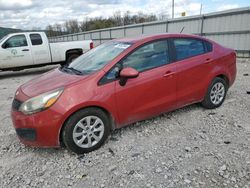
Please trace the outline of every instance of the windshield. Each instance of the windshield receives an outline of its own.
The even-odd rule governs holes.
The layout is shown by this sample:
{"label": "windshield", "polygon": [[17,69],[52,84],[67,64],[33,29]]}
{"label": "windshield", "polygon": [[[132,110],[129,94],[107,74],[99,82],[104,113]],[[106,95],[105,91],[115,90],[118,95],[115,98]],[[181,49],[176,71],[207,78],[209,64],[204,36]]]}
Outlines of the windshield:
{"label": "windshield", "polygon": [[80,72],[83,74],[87,74],[95,72],[101,69],[110,62],[121,53],[129,47],[131,46],[131,43],[112,41],[113,42],[109,42],[102,44],[95,48],[89,51],[82,55],[71,63],[67,68],[73,70]]}
{"label": "windshield", "polygon": [[10,35],[7,35],[2,38],[0,38],[0,43],[8,37]]}

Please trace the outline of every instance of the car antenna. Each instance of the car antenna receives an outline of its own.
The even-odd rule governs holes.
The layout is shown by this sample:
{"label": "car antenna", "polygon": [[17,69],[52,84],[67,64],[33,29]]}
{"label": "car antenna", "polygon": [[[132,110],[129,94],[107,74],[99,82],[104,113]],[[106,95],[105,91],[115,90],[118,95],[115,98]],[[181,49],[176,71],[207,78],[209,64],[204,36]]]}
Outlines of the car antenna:
{"label": "car antenna", "polygon": [[180,32],[181,34],[183,30],[184,30],[185,26],[183,27],[182,28]]}

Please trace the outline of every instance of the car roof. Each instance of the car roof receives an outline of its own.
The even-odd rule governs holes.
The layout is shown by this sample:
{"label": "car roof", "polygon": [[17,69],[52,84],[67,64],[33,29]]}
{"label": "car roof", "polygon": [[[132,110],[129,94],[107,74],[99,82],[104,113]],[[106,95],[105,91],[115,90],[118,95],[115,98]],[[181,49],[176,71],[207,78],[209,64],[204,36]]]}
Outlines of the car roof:
{"label": "car roof", "polygon": [[140,35],[136,37],[123,38],[119,39],[113,39],[116,41],[123,42],[134,43],[141,42],[143,41],[153,39],[151,40],[165,38],[185,37],[184,38],[186,37],[190,37],[199,39],[208,40],[204,38],[197,35],[187,34],[183,34],[167,33],[163,33],[161,34],[144,35]]}

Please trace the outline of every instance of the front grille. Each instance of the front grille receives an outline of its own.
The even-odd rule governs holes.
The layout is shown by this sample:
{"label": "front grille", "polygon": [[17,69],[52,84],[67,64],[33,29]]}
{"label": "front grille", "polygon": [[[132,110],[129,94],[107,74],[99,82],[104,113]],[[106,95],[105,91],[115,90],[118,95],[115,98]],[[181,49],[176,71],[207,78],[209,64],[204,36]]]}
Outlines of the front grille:
{"label": "front grille", "polygon": [[12,109],[18,111],[22,103],[22,102],[16,99],[14,99],[12,103]]}

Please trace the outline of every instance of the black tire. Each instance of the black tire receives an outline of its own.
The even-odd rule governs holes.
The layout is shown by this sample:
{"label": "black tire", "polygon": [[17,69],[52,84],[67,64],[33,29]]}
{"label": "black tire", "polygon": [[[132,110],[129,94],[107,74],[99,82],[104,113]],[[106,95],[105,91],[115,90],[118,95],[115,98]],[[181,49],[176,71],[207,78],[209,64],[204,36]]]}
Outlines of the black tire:
{"label": "black tire", "polygon": [[[215,77],[209,86],[207,92],[203,101],[201,102],[202,106],[208,109],[213,109],[218,107],[221,106],[224,101],[225,100],[228,88],[228,86],[227,82],[223,79],[219,77]],[[224,94],[222,99],[217,101],[218,103],[218,104],[212,101],[211,95],[212,91],[212,90],[215,86],[217,84],[218,86],[218,83],[223,85],[224,89]]]}
{"label": "black tire", "polygon": [[[78,154],[82,154],[85,153],[90,152],[99,148],[105,141],[109,135],[111,130],[110,126],[111,124],[109,119],[106,113],[100,109],[96,108],[86,108],[75,113],[69,118],[65,124],[62,135],[63,141],[67,148],[68,149]],[[73,132],[74,130],[77,125],[77,123],[84,118],[89,117],[89,116],[98,117],[103,123],[104,127],[104,131],[103,135],[99,141],[94,145],[90,147],[86,148],[83,148],[77,145],[74,140],[73,136]],[[89,141],[88,139],[89,135],[85,136],[84,142],[87,138],[87,142]],[[83,133],[85,134],[89,134],[91,133]],[[81,136],[79,136],[80,138],[81,140]],[[84,137],[83,135],[82,138]]]}
{"label": "black tire", "polygon": [[69,54],[66,61],[66,64],[70,64],[72,61],[80,56],[79,54]]}

